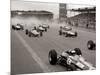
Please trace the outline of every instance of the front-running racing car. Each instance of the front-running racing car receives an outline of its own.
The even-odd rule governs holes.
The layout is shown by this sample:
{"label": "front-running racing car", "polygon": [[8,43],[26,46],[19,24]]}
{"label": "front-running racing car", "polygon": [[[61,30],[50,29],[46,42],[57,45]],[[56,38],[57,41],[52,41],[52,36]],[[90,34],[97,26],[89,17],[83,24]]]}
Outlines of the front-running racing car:
{"label": "front-running racing car", "polygon": [[69,26],[60,26],[59,35],[65,35],[66,37],[71,36],[77,37],[77,32],[76,31],[72,31],[72,28]]}
{"label": "front-running racing car", "polygon": [[50,27],[50,26],[46,24],[42,24],[41,26],[45,29],[46,32]]}
{"label": "front-running racing car", "polygon": [[63,51],[61,55],[58,55],[56,51],[53,49],[54,50],[50,50],[49,54],[48,58],[49,56],[49,61],[51,65],[55,65],[58,64],[66,67],[67,70],[70,71],[85,70],[95,70],[95,66],[94,68],[93,65],[85,60],[82,56],[82,53],[80,49],[78,48],[74,48],[76,49],[68,50]]}

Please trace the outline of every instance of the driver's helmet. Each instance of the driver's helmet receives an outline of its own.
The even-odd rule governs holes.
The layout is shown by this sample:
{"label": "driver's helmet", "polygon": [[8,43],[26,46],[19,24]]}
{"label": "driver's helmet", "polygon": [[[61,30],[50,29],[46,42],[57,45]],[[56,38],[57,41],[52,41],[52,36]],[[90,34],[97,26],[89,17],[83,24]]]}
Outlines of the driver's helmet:
{"label": "driver's helmet", "polygon": [[70,53],[71,55],[75,55],[76,53],[76,51],[75,50],[71,50]]}
{"label": "driver's helmet", "polygon": [[36,26],[34,26],[34,30],[36,30]]}
{"label": "driver's helmet", "polygon": [[41,27],[41,25],[38,26]]}

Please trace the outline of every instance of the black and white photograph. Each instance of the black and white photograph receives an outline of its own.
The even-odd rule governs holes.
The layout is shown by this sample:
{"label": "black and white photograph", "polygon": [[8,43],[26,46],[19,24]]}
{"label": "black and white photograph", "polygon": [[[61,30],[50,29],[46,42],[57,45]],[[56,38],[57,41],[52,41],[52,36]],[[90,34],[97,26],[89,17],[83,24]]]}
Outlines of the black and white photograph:
{"label": "black and white photograph", "polygon": [[42,73],[61,72],[85,71],[90,70],[96,70],[96,5],[86,4],[77,4],[71,3],[45,2],[37,1],[19,0],[10,0],[10,9],[11,17],[10,15],[11,22],[10,20],[11,45],[11,71],[11,75],[22,74],[27,74]]}

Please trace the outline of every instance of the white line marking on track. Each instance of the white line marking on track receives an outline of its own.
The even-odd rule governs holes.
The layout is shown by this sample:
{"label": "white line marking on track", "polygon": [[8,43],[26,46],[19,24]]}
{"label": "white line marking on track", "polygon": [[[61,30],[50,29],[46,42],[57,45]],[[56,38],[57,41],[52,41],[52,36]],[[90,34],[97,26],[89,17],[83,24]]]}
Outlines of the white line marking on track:
{"label": "white line marking on track", "polygon": [[26,42],[21,36],[18,32],[15,32],[15,33],[19,39],[25,47],[27,50],[32,56],[33,60],[34,60],[38,63],[41,68],[42,68],[43,72],[51,72],[48,67],[44,64],[40,58],[35,52]]}

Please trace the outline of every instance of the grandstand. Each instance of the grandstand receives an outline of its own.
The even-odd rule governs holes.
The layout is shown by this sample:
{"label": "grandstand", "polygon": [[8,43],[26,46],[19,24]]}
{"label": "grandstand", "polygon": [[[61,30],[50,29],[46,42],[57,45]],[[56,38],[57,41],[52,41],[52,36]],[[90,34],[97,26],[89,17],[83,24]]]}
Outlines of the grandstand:
{"label": "grandstand", "polygon": [[95,28],[96,24],[96,18],[95,20],[96,14],[95,16],[96,12],[96,7],[92,7],[94,8],[83,8],[73,9],[70,11],[79,12],[80,12],[80,14],[73,16],[67,19],[71,22],[68,22],[73,25],[78,26],[90,28]]}

